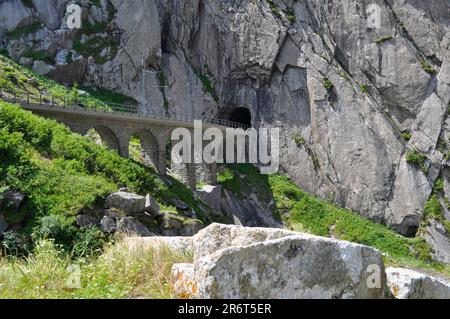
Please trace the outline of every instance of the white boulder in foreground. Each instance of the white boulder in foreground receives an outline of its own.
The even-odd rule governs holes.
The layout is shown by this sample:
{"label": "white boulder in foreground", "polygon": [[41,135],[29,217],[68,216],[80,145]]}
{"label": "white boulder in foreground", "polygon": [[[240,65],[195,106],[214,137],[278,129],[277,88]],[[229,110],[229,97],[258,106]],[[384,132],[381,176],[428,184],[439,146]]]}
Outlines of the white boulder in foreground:
{"label": "white boulder in foreground", "polygon": [[400,299],[450,299],[450,283],[434,277],[411,270],[400,268],[389,268],[386,270],[388,282],[388,285],[395,298]]}
{"label": "white boulder in foreground", "polygon": [[[277,229],[253,228],[216,224],[212,224],[193,237],[194,257],[194,280],[189,282],[192,288],[190,297],[203,298],[245,299],[260,298],[384,298],[390,296],[387,286],[386,276],[381,254],[376,250],[369,247],[347,242]],[[173,285],[177,285],[176,279],[180,269],[190,269],[184,265],[175,265],[173,270],[178,272],[172,275]]]}

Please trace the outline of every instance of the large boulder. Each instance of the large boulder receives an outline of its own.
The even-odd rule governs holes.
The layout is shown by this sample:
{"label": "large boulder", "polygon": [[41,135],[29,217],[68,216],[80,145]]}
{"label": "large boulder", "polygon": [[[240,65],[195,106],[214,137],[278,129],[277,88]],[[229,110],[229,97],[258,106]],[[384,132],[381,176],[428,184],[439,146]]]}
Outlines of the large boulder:
{"label": "large boulder", "polygon": [[208,255],[212,254],[216,251],[230,247],[239,246],[244,246],[262,242],[273,239],[277,239],[298,234],[298,233],[281,229],[265,228],[253,228],[241,227],[233,225],[226,225],[214,223],[200,231],[195,237],[194,242],[194,258],[199,259]]}
{"label": "large boulder", "polygon": [[117,224],[116,219],[113,218],[108,216],[104,216],[101,221],[101,228],[103,232],[111,234],[116,232],[117,228]]}
{"label": "large boulder", "polygon": [[122,218],[127,217],[125,213],[116,209],[107,209],[104,211],[104,215],[108,217],[110,217],[117,220],[122,219]]}
{"label": "large boulder", "polygon": [[386,283],[386,277],[381,253],[369,247],[330,239],[301,234],[244,246],[230,247],[195,261],[195,279],[198,286],[198,297],[203,298],[245,299],[265,298],[324,299],[373,299],[384,298],[389,295]]}
{"label": "large boulder", "polygon": [[82,81],[86,67],[86,60],[81,57],[71,63],[67,64],[58,64],[52,68],[50,72],[49,71],[49,76],[60,83],[67,85],[72,85],[76,82],[79,83]]}
{"label": "large boulder", "polygon": [[129,214],[136,214],[143,213],[145,208],[146,201],[145,197],[136,194],[124,192],[118,192],[110,195],[106,200],[106,204],[109,208],[113,208],[118,209]]}
{"label": "large boulder", "polygon": [[395,298],[402,299],[450,299],[450,283],[435,277],[420,273],[412,270],[399,268],[387,268],[386,271],[387,275],[388,285],[392,292]]}
{"label": "large boulder", "polygon": [[182,294],[190,293],[189,297],[234,299],[261,298],[381,298],[390,297],[381,253],[369,247],[342,241],[276,229],[250,228],[236,226],[213,224],[193,237],[194,261],[194,270],[184,265],[174,267],[172,275],[172,287],[177,288],[175,292]]}
{"label": "large boulder", "polygon": [[175,213],[171,212],[163,212],[159,217],[159,227],[162,234],[162,235],[167,236],[176,236],[180,235],[179,232],[183,227],[183,226],[185,219],[184,217]]}
{"label": "large boulder", "polygon": [[117,231],[123,233],[127,235],[135,235],[143,237],[148,237],[153,235],[143,224],[136,220],[131,217],[126,217],[117,222]]}
{"label": "large boulder", "polygon": [[145,211],[155,217],[159,215],[160,211],[160,207],[159,205],[153,197],[149,194],[148,193],[145,199],[146,200],[145,205]]}

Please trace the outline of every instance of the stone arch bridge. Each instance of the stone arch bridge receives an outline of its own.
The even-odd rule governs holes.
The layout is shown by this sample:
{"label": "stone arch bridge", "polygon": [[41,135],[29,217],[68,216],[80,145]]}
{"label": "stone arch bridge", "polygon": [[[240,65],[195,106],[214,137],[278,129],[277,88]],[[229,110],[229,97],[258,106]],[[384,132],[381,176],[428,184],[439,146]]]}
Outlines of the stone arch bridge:
{"label": "stone arch bridge", "polygon": [[[55,103],[56,99],[44,99],[49,102],[43,103],[41,96],[36,103],[28,96],[22,99],[16,96],[9,96],[0,91],[0,98],[13,103],[18,103],[24,108],[40,116],[53,119],[69,127],[74,132],[85,136],[91,129],[95,129],[100,136],[104,145],[108,148],[117,151],[122,157],[129,157],[129,147],[132,136],[139,137],[146,164],[152,165],[160,175],[165,176],[167,172],[167,161],[170,150],[167,146],[171,139],[172,131],[177,128],[186,128],[190,130],[194,130],[194,121],[186,119],[169,117],[162,115],[147,115],[131,111],[129,107],[120,111],[114,111],[110,109],[103,110],[78,106],[66,106],[65,102],[61,104]],[[198,181],[213,185],[217,184],[217,172],[215,164],[172,164],[172,171],[194,190]],[[213,127],[225,130],[227,127],[240,128],[245,128],[244,125],[226,120],[211,118],[203,121],[203,129]]]}

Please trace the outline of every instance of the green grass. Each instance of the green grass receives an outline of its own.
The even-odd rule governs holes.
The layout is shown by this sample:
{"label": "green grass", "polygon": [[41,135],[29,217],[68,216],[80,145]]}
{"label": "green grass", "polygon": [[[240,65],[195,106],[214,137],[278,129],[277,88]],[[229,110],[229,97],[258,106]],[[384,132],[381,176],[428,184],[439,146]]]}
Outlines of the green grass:
{"label": "green grass", "polygon": [[[81,55],[85,57],[94,57],[95,63],[100,64],[104,64],[111,59],[117,54],[118,48],[117,44],[109,39],[98,36],[83,43],[81,41],[81,37],[76,37],[74,44],[74,50],[76,51]],[[110,48],[110,54],[105,56],[99,56],[105,48]]]}
{"label": "green grass", "polygon": [[281,15],[280,11],[276,5],[275,4],[273,0],[267,0],[267,4],[268,3],[272,13],[273,14],[277,17],[281,19]]}
{"label": "green grass", "polygon": [[[192,262],[191,257],[177,253],[164,246],[152,248],[147,248],[139,246],[132,250],[121,240],[115,244],[107,247],[105,253],[97,258],[78,261],[74,264],[52,241],[45,240],[39,242],[31,255],[26,258],[15,258],[11,260],[0,259],[0,299],[113,299],[136,298],[156,299],[163,298],[173,298],[170,286],[170,272],[173,264],[180,263]],[[78,270],[80,281],[73,276],[71,269]]]}
{"label": "green grass", "polygon": [[300,189],[286,176],[281,174],[266,176],[260,175],[257,169],[249,165],[239,165],[235,168],[231,167],[221,170],[218,181],[226,188],[238,193],[243,189],[255,187],[266,191],[261,197],[273,196],[275,200],[277,213],[281,216],[286,226],[292,230],[309,233],[326,237],[331,237],[367,245],[378,249],[384,253],[387,264],[428,270],[450,276],[450,267],[432,262],[429,247],[423,239],[417,238],[406,238],[384,226],[368,220],[351,211],[336,206],[326,201],[317,198]]}

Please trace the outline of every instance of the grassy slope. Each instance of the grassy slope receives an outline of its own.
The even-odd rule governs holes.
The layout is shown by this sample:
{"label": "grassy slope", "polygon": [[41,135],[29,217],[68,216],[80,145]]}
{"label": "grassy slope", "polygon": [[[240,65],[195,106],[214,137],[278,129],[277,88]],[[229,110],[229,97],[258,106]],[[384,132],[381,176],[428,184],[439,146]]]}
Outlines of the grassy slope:
{"label": "grassy slope", "polygon": [[298,187],[286,176],[280,174],[267,176],[261,175],[257,169],[249,165],[237,165],[221,170],[219,180],[224,187],[235,192],[241,192],[250,187],[261,191],[258,195],[264,197],[271,196],[275,199],[277,210],[274,214],[281,215],[286,226],[293,230],[310,233],[321,236],[337,238],[370,246],[378,249],[384,253],[387,265],[403,266],[433,272],[437,272],[446,276],[450,276],[450,266],[432,262],[428,245],[421,238],[406,238],[384,226],[365,219],[355,213],[319,199],[305,192]]}

